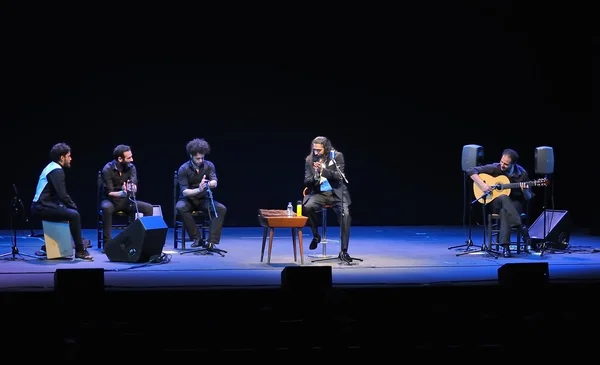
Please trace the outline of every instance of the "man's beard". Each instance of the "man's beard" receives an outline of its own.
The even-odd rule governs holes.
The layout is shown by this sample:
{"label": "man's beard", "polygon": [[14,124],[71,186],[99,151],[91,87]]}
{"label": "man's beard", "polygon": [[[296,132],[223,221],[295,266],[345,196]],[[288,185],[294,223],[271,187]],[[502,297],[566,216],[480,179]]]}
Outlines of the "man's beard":
{"label": "man's beard", "polygon": [[202,165],[204,161],[203,161],[200,163],[198,165],[194,159],[191,159],[191,162],[194,168],[199,169]]}

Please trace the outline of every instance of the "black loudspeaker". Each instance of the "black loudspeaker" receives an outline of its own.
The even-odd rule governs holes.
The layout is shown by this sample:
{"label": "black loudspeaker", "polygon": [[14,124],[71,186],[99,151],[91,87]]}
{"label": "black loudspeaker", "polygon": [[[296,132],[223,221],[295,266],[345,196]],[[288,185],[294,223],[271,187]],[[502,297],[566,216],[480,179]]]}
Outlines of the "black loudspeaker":
{"label": "black loudspeaker", "polygon": [[63,292],[72,290],[80,295],[82,291],[96,291],[98,290],[103,291],[105,286],[104,275],[104,269],[100,268],[94,268],[90,269],[56,269],[54,276],[54,289],[58,292]]}
{"label": "black loudspeaker", "polygon": [[568,246],[571,234],[573,228],[573,224],[569,212],[566,210],[557,210],[547,209],[537,218],[529,228],[528,232],[533,242],[549,242],[554,249],[564,249]]}
{"label": "black loudspeaker", "polygon": [[105,244],[105,252],[109,260],[115,262],[149,262],[151,257],[156,256],[160,256],[165,245],[168,228],[162,217],[158,216],[148,216],[139,218],[133,221],[129,226],[113,239]]}
{"label": "black loudspeaker", "polygon": [[281,289],[287,292],[325,292],[330,290],[332,286],[332,267],[328,265],[324,266],[288,266],[283,268],[281,275]]}
{"label": "black loudspeaker", "polygon": [[529,288],[535,288],[535,286],[544,286],[548,284],[549,280],[549,266],[547,262],[541,262],[539,263],[513,263],[505,264],[498,269],[498,280],[500,285],[513,287],[517,286],[521,286]]}
{"label": "black loudspeaker", "polygon": [[100,268],[92,269],[57,269],[54,273],[54,297],[57,307],[45,314],[44,320],[57,321],[57,325],[64,328],[74,324],[81,325],[78,321],[73,318],[73,308],[82,308],[89,307],[91,302],[95,305],[103,305],[104,293],[104,269]]}
{"label": "black loudspeaker", "polygon": [[554,153],[552,147],[544,146],[535,148],[535,156],[534,169],[536,174],[540,174],[545,175],[554,173]]}
{"label": "black loudspeaker", "polygon": [[482,165],[483,161],[483,147],[475,144],[472,144],[463,146],[462,153],[462,170],[466,171],[471,168],[477,166]]}

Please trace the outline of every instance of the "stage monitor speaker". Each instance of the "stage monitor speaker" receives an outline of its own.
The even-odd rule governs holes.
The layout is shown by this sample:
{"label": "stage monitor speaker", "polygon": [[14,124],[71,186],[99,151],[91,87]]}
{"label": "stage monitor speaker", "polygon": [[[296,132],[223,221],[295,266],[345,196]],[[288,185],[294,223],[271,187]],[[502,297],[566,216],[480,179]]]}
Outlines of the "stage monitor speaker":
{"label": "stage monitor speaker", "polygon": [[103,291],[105,286],[104,272],[104,268],[93,268],[89,269],[56,269],[54,276],[54,290],[57,292],[65,292],[70,291],[77,292],[80,296],[83,291]]}
{"label": "stage monitor speaker", "polygon": [[[54,286],[55,298],[60,306],[57,311],[52,311],[50,316],[56,319],[64,320],[72,317],[73,308],[89,307],[99,304],[105,292],[105,279],[104,275],[105,271],[103,268],[89,268],[85,269],[56,269],[54,276]],[[62,318],[64,314],[67,318]]]}
{"label": "stage monitor speaker", "polygon": [[329,291],[332,286],[332,267],[328,265],[324,266],[288,266],[283,268],[281,275],[281,289],[287,292],[322,292]]}
{"label": "stage monitor speaker", "polygon": [[540,174],[545,175],[554,173],[554,153],[552,147],[544,146],[535,148],[535,155],[534,170],[536,174]]}
{"label": "stage monitor speaker", "polygon": [[549,281],[549,266],[547,262],[541,262],[537,263],[510,263],[502,265],[498,270],[498,278],[499,284],[503,286],[514,287],[519,286],[533,288],[547,285]]}
{"label": "stage monitor speaker", "polygon": [[158,216],[149,216],[147,217],[141,217],[133,221],[129,226],[113,239],[105,244],[105,252],[109,260],[113,262],[130,262],[134,263],[143,262],[149,262],[152,257],[160,256],[165,245],[168,228],[162,217]]}
{"label": "stage monitor speaker", "polygon": [[566,210],[560,210],[546,209],[533,223],[529,228],[528,231],[533,243],[549,242],[554,249],[564,249],[568,246],[573,226],[569,212]]}
{"label": "stage monitor speaker", "polygon": [[469,169],[476,166],[482,165],[483,161],[483,147],[478,145],[472,144],[463,146],[462,152],[462,170],[466,172]]}

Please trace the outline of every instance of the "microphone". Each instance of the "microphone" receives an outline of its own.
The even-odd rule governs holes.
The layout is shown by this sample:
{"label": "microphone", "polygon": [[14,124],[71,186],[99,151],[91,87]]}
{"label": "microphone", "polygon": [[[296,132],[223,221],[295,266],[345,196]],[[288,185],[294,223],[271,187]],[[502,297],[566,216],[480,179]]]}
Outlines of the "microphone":
{"label": "microphone", "polygon": [[131,180],[127,180],[126,185],[127,193],[129,196],[133,196],[135,199],[135,193],[133,187],[133,181]]}
{"label": "microphone", "polygon": [[[316,168],[314,169],[315,171],[314,176],[314,180],[318,181],[319,179],[319,174]],[[319,161],[319,156],[314,154],[313,155],[313,163],[315,163]]]}
{"label": "microphone", "polygon": [[330,159],[335,160],[336,152],[333,148],[330,152]]}

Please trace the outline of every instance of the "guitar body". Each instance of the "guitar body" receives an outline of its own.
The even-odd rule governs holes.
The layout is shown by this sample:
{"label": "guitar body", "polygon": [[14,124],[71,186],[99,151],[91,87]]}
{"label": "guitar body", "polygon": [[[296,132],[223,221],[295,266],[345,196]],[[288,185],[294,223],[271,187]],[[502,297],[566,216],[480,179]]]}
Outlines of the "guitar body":
{"label": "guitar body", "polygon": [[[482,173],[478,175],[486,184],[492,188],[492,192],[483,198],[484,193],[474,181],[473,186],[474,194],[479,203],[484,204],[488,204],[500,196],[505,195],[510,195],[511,189],[516,188],[520,189],[520,183],[511,183],[508,177],[504,175],[494,177],[488,174]],[[543,178],[532,181],[522,182],[529,187],[547,186],[549,182],[547,178]]]}
{"label": "guitar body", "polygon": [[[510,184],[510,181],[508,177],[504,175],[501,175],[496,177],[490,176],[492,175],[482,173],[478,175],[488,186],[492,187],[499,184]],[[495,199],[502,195],[510,195],[511,189],[506,189],[502,190],[494,189],[491,194],[488,195],[484,198],[478,200],[479,203],[483,204],[487,204],[491,202]],[[481,197],[484,193],[479,187],[476,183],[473,183],[473,187],[475,198]]]}

